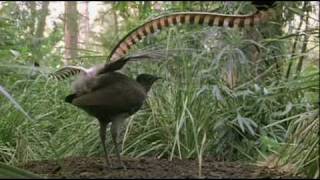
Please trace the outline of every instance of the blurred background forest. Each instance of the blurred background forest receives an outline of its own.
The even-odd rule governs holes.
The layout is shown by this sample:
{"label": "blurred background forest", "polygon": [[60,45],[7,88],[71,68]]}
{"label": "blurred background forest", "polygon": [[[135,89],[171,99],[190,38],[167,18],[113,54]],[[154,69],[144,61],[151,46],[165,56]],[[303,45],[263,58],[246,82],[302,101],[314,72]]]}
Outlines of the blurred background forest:
{"label": "blurred background forest", "polygon": [[[155,85],[143,109],[130,119],[124,132],[123,155],[134,157],[151,156],[170,159],[175,158],[186,158],[195,159],[201,162],[204,157],[211,156],[223,161],[245,161],[276,168],[296,174],[303,174],[311,178],[319,178],[319,6],[319,2],[313,1],[279,2],[277,17],[270,22],[240,31],[226,28],[186,25],[168,28],[143,40],[131,52],[156,50],[173,50],[175,54],[160,62],[143,61],[129,63],[122,72],[134,78],[138,73],[149,73],[164,77],[165,81]],[[256,10],[249,2],[220,1],[216,2],[159,2],[155,1],[125,2],[93,2],[85,1],[55,2],[45,1],[13,2],[0,1],[0,162],[14,166],[21,163],[33,160],[58,159],[70,156],[102,156],[103,152],[98,133],[98,121],[75,107],[65,103],[63,98],[70,93],[70,80],[58,81],[48,78],[48,74],[66,65],[80,65],[86,67],[105,62],[111,50],[122,37],[132,29],[144,22],[160,14],[177,11],[201,11],[228,14],[249,14]],[[110,137],[107,142],[108,147],[112,146]]]}

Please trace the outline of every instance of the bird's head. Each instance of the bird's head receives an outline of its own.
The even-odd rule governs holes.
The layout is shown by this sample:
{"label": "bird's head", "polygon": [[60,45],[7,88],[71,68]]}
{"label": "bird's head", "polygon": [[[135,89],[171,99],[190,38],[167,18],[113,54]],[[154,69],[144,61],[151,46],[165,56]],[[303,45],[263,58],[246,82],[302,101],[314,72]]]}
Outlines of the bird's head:
{"label": "bird's head", "polygon": [[136,81],[142,85],[146,90],[146,91],[150,91],[149,90],[154,82],[160,79],[163,79],[160,77],[155,76],[148,74],[141,74],[137,76]]}

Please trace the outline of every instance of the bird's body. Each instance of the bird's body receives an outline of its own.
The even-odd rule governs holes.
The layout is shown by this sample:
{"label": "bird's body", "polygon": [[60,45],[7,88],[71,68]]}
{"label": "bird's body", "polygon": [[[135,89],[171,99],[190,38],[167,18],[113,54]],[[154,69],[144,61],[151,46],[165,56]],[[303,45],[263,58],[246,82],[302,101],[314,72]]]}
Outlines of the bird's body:
{"label": "bird's body", "polygon": [[97,74],[104,68],[104,64],[100,64],[94,66],[89,69],[85,69],[85,71],[80,71],[80,72],[77,78],[72,84],[72,88],[74,92],[79,95],[81,94],[85,94],[89,92],[93,89],[93,87],[97,86],[97,82],[95,79],[97,78]]}
{"label": "bird's body", "polygon": [[82,109],[91,115],[97,118],[100,124],[100,136],[106,156],[106,161],[109,163],[107,152],[105,145],[106,128],[109,123],[111,123],[111,134],[116,150],[117,155],[122,167],[126,167],[122,163],[120,157],[117,139],[122,125],[127,118],[135,113],[140,109],[147,97],[147,94],[154,81],[158,79],[158,77],[145,74],[139,75],[136,80],[130,78],[118,72],[109,72],[90,78],[92,86],[85,93],[81,87],[81,90],[75,89],[75,93],[66,97],[65,101],[74,105]]}
{"label": "bird's body", "polygon": [[[100,119],[107,119],[113,116],[123,112],[129,112],[134,113],[136,109],[140,108],[147,95],[147,93],[143,86],[136,81],[120,73],[116,72],[112,72],[103,74],[96,77],[92,77],[90,80],[91,85],[86,93],[83,94],[82,88],[80,96],[75,96],[71,103],[76,106],[80,107],[90,114]],[[103,112],[101,116],[100,112]],[[75,89],[77,94],[77,89]]]}

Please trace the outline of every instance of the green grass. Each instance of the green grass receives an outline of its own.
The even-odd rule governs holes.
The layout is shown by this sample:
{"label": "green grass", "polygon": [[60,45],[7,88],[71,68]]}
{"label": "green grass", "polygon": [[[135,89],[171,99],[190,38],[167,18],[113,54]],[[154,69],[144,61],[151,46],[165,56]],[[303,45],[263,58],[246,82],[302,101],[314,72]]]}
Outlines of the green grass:
{"label": "green grass", "polygon": [[25,178],[38,179],[43,178],[39,176],[29,172],[22,169],[17,168],[15,167],[9,166],[5,164],[0,162],[0,178]]}

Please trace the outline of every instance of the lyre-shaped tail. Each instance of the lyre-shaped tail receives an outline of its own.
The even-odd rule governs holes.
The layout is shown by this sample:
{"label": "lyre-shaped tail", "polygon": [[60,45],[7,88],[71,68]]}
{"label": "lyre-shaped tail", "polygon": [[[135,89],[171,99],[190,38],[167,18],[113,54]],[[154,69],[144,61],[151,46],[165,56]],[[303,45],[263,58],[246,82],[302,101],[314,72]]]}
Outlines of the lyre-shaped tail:
{"label": "lyre-shaped tail", "polygon": [[169,26],[173,26],[185,24],[193,24],[213,26],[227,27],[234,28],[251,27],[261,23],[265,22],[274,15],[274,11],[272,8],[268,8],[275,2],[273,1],[268,4],[263,3],[259,2],[254,2],[258,5],[267,5],[267,8],[263,8],[255,13],[250,15],[230,15],[214,13],[204,12],[180,12],[172,13],[157,17],[153,19],[148,21],[129,32],[125,37],[123,37],[113,49],[108,57],[108,62],[104,65],[93,67],[88,70],[84,68],[75,66],[68,66],[61,69],[49,76],[60,80],[79,74],[83,72],[88,75],[96,75],[102,73],[119,70],[125,65],[127,61],[141,59],[145,58],[152,59],[158,55],[156,54],[148,54],[148,53],[136,55],[126,56],[128,52],[136,43],[140,41],[144,38],[164,28]]}
{"label": "lyre-shaped tail", "polygon": [[128,53],[129,49],[135,44],[140,41],[144,38],[151,34],[164,28],[169,26],[173,26],[183,24],[193,24],[213,26],[217,26],[234,28],[251,27],[263,22],[267,21],[271,16],[272,18],[273,10],[269,9],[265,11],[257,11],[256,13],[249,15],[228,15],[215,13],[201,12],[181,12],[173,13],[161,16],[153,19],[145,23],[129,32],[124,38],[122,38],[111,52],[109,56],[108,60],[115,61],[119,59]]}

